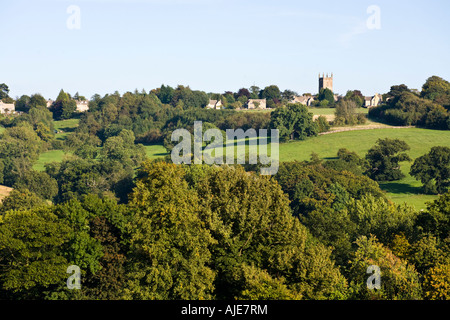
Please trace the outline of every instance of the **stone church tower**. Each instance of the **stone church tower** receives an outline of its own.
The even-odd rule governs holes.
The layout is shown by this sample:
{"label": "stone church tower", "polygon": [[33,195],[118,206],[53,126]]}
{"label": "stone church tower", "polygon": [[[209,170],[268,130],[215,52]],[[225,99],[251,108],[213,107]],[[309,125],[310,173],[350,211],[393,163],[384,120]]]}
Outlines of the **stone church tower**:
{"label": "stone church tower", "polygon": [[322,74],[322,77],[319,73],[319,93],[322,88],[327,88],[333,92],[333,73],[332,73],[330,78],[328,75],[329,74]]}

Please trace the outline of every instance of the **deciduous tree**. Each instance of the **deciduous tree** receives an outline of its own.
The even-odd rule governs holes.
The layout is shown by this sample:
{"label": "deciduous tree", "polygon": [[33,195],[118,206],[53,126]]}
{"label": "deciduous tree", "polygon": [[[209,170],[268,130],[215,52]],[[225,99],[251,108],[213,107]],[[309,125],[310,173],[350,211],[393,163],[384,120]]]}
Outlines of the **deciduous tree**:
{"label": "deciduous tree", "polygon": [[410,174],[422,182],[425,193],[437,193],[442,194],[448,191],[450,186],[450,148],[446,147],[441,147],[433,147],[429,153],[416,159],[411,168]]}
{"label": "deciduous tree", "polygon": [[398,139],[392,139],[386,138],[384,139],[379,139],[376,145],[369,149],[366,158],[369,163],[369,169],[367,172],[371,178],[377,181],[392,181],[399,180],[405,176],[401,171],[400,166],[400,162],[407,161],[411,161],[410,157],[404,152],[410,149],[406,142]]}

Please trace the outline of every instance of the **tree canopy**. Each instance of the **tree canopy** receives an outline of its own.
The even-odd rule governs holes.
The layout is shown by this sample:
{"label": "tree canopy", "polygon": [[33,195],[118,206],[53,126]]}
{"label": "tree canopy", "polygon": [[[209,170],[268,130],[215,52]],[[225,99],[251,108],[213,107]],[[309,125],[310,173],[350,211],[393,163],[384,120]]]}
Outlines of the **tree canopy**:
{"label": "tree canopy", "polygon": [[423,183],[423,188],[426,193],[437,193],[442,194],[448,191],[450,186],[450,148],[446,147],[433,147],[429,153],[418,158],[414,162],[411,168],[410,174]]}
{"label": "tree canopy", "polygon": [[299,104],[289,104],[285,107],[279,108],[272,112],[270,127],[279,130],[279,136],[281,141],[285,141],[297,139],[304,140],[309,137],[318,135],[318,128],[317,123],[313,121],[313,114],[309,112],[307,107]]}
{"label": "tree canopy", "polygon": [[368,175],[373,179],[377,181],[392,181],[399,180],[405,176],[401,171],[400,166],[400,162],[411,161],[410,157],[404,152],[410,149],[406,142],[398,139],[392,139],[386,138],[384,139],[379,139],[376,145],[369,150],[366,157],[369,163]]}

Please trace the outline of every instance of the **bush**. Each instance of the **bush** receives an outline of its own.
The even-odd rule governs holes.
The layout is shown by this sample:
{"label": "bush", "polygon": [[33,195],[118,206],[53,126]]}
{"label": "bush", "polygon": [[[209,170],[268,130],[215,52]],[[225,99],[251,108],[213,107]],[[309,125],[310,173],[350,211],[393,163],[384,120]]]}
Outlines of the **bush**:
{"label": "bush", "polygon": [[50,146],[52,150],[63,150],[64,146],[64,142],[63,141],[54,139],[54,140],[51,141],[51,145]]}
{"label": "bush", "polygon": [[158,144],[163,142],[164,140],[164,134],[158,129],[151,129],[144,134],[136,138],[136,143],[149,144]]}
{"label": "bush", "polygon": [[317,123],[318,128],[318,132],[320,133],[329,131],[330,127],[331,127],[330,124],[326,118],[327,117],[321,116],[314,121]]}

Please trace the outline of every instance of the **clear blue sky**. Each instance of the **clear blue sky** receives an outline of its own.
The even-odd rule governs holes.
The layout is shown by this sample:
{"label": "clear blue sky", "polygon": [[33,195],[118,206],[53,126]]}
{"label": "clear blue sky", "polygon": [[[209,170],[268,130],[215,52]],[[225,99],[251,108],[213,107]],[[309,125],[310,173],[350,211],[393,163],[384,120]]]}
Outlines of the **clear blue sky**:
{"label": "clear blue sky", "polygon": [[[388,92],[391,85],[404,83],[410,87],[419,89],[429,76],[438,75],[450,81],[450,1],[381,0],[303,1],[275,0],[106,0],[80,1],[50,0],[46,1],[0,0],[0,28],[2,35],[0,54],[0,83],[6,83],[10,88],[12,97],[40,92],[46,98],[55,98],[61,88],[73,95],[77,91],[88,98],[97,93],[102,94],[155,88],[163,84],[174,86],[179,84],[188,85],[193,89],[211,92],[237,91],[240,87],[278,85],[281,90],[289,89],[302,93],[317,93],[318,72],[334,72],[335,92],[342,94],[351,89],[359,89],[366,95]],[[381,11],[381,29],[367,29],[366,22],[371,15],[366,12],[370,5],[377,5]],[[71,4],[80,7],[80,30],[70,30],[65,23],[70,16],[66,10]]]}

